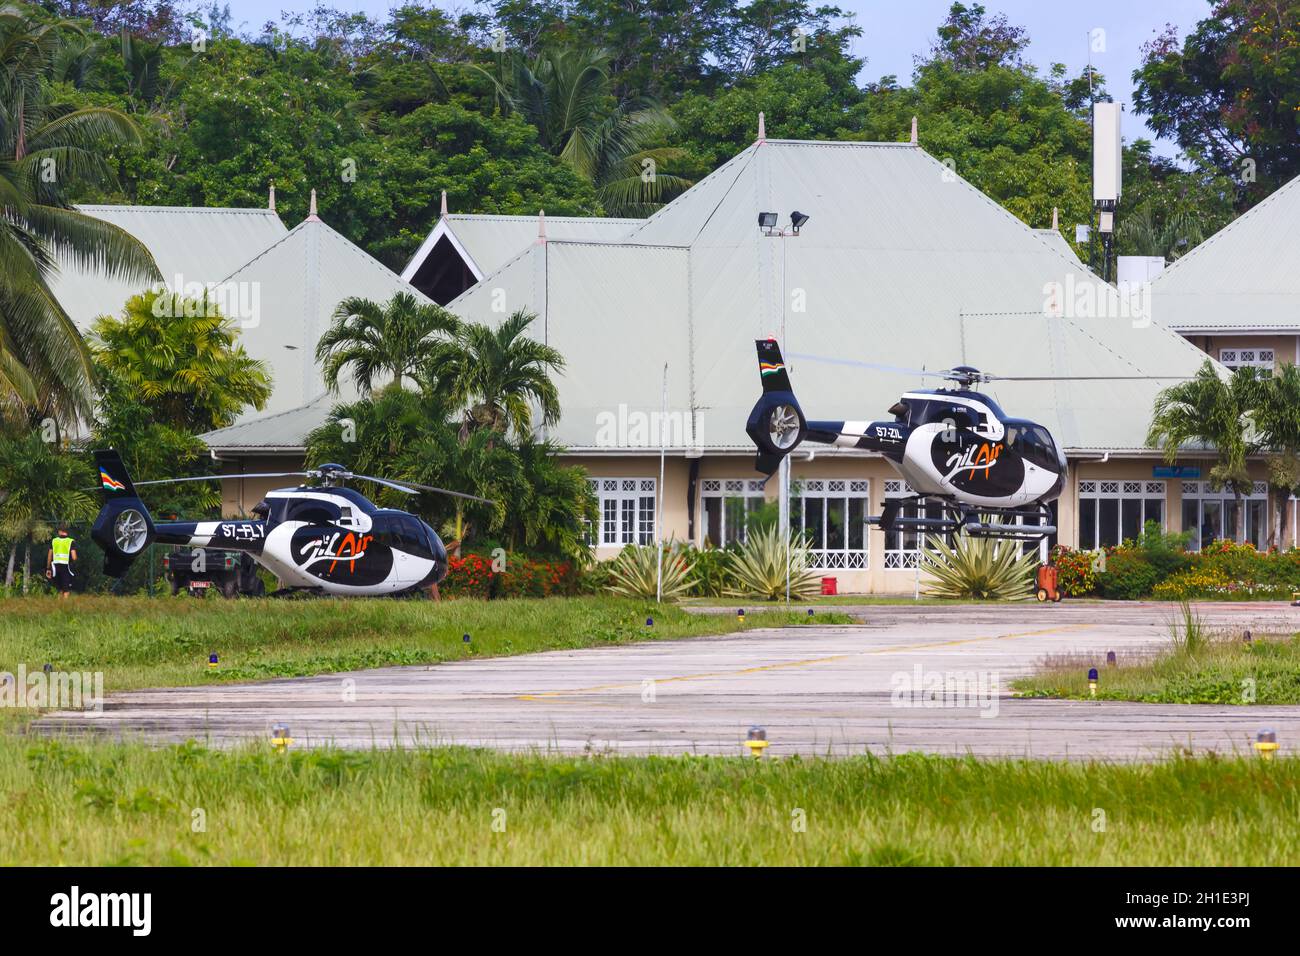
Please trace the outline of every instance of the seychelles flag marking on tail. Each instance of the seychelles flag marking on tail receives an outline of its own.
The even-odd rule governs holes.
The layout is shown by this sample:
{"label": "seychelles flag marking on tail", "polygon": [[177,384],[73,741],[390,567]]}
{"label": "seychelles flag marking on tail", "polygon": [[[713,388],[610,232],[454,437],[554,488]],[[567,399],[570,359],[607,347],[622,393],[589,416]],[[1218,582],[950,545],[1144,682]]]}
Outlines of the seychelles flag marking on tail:
{"label": "seychelles flag marking on tail", "polygon": [[101,468],[100,473],[103,488],[107,490],[116,491],[121,491],[125,490],[125,485],[111,477],[105,470]]}
{"label": "seychelles flag marking on tail", "polygon": [[784,368],[783,363],[760,362],[760,375],[763,377],[776,373]]}

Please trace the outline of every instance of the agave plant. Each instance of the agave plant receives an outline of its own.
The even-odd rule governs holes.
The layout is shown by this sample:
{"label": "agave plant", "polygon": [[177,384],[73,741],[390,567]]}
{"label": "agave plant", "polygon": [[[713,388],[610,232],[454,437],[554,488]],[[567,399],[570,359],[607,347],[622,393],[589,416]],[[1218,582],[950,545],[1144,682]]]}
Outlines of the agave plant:
{"label": "agave plant", "polygon": [[806,599],[817,593],[819,586],[818,576],[809,570],[810,553],[804,539],[784,540],[775,525],[763,528],[750,528],[743,543],[728,555],[734,586],[727,588],[726,594],[736,596],[751,596],[766,600],[778,600],[786,595],[787,567],[787,553],[789,558],[789,595],[795,599]]}
{"label": "agave plant", "polygon": [[[611,592],[632,597],[654,599],[658,593],[659,552],[656,546],[627,545],[612,563],[612,583],[607,587]],[[694,564],[684,547],[670,542],[664,545],[662,569],[662,597],[667,600],[675,600],[685,595],[696,584],[692,575]]]}
{"label": "agave plant", "polygon": [[922,568],[933,579],[927,583],[926,593],[940,597],[985,600],[1006,600],[1024,597],[1031,589],[1037,562],[1037,551],[1031,551],[1020,557],[1016,542],[958,534],[952,547],[939,537],[932,536],[921,556]]}

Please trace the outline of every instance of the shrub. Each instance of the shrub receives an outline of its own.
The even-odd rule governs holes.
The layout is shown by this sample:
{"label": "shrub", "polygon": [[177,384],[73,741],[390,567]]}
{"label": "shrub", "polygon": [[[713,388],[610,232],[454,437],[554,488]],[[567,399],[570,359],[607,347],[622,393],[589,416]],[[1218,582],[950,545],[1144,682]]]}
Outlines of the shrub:
{"label": "shrub", "polygon": [[1153,587],[1160,582],[1164,576],[1143,550],[1121,548],[1107,549],[1105,570],[1096,575],[1097,590],[1104,597],[1109,599],[1130,600],[1151,595]]}
{"label": "shrub", "polygon": [[1093,569],[1098,557],[1096,552],[1086,551],[1075,551],[1064,545],[1058,545],[1052,549],[1051,558],[1057,570],[1058,578],[1058,587],[1062,594],[1072,597],[1084,596],[1095,592],[1097,572]]}
{"label": "shrub", "polygon": [[789,594],[792,599],[808,599],[819,592],[820,584],[818,576],[809,570],[810,553],[803,539],[783,540],[777,526],[759,528],[747,527],[746,540],[734,550],[726,552],[733,581],[724,593],[734,596],[750,596],[765,600],[779,600],[785,597],[787,585],[787,553],[789,557]]}
{"label": "shrub", "polygon": [[697,549],[690,549],[694,567],[695,585],[692,594],[704,597],[719,597],[724,595],[728,589],[734,585],[731,569],[731,561],[728,550],[715,548]]}
{"label": "shrub", "polygon": [[[659,549],[655,546],[627,545],[613,563],[611,584],[607,587],[611,592],[632,597],[654,599],[659,593]],[[666,600],[674,600],[686,595],[696,582],[692,576],[693,566],[688,549],[669,541],[664,547],[662,565],[662,597]]]}
{"label": "shrub", "polygon": [[468,554],[459,558],[449,557],[447,574],[439,586],[440,596],[452,598],[479,598],[486,599],[490,597],[492,585],[491,560],[479,554]]}
{"label": "shrub", "polygon": [[939,537],[931,536],[921,556],[922,569],[934,579],[926,584],[926,593],[940,597],[987,600],[1008,600],[1022,597],[1030,593],[1037,564],[1037,551],[1031,551],[1022,556],[1018,552],[1017,542],[958,534],[952,547]]}

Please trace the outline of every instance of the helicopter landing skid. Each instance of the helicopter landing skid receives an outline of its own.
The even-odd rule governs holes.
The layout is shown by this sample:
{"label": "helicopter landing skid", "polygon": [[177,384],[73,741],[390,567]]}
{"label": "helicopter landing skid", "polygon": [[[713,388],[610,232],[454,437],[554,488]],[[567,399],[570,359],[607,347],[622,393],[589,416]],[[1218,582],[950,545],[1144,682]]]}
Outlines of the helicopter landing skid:
{"label": "helicopter landing skid", "polygon": [[904,504],[921,500],[922,496],[888,500],[880,516],[867,516],[866,524],[877,526],[886,531],[896,531],[947,534],[962,530],[973,537],[1034,541],[1056,534],[1058,529],[1050,523],[1028,524],[1011,523],[1017,518],[1036,518],[1041,522],[1051,522],[1051,513],[1046,509],[1032,512],[998,509],[984,509],[980,511],[945,506],[948,517],[912,517],[898,514]]}

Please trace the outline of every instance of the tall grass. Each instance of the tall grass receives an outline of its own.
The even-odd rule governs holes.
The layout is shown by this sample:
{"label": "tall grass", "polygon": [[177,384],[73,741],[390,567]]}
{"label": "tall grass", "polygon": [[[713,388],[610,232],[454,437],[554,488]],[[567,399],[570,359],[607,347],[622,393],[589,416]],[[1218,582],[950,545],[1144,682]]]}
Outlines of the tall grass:
{"label": "tall grass", "polygon": [[[269,753],[269,747],[219,753],[192,744],[156,750],[137,745],[45,742],[30,746],[11,739],[0,746],[0,862],[12,864],[446,864],[1275,865],[1300,861],[1300,760],[1204,759],[1131,766],[942,758],[918,755],[754,762],[747,757],[565,758],[515,756],[453,748],[406,751]],[[1094,830],[1097,808],[1105,812],[1105,832]]]}

